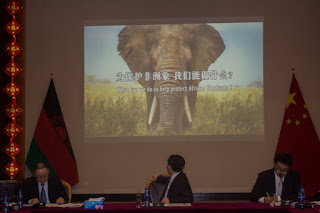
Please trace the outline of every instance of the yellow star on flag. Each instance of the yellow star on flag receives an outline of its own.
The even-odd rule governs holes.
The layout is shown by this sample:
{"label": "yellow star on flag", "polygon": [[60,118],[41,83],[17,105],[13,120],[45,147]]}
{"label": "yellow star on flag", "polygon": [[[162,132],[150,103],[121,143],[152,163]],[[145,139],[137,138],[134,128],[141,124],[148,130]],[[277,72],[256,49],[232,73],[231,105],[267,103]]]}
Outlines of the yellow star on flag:
{"label": "yellow star on flag", "polygon": [[302,117],[305,119],[308,117],[306,113],[304,113]]}
{"label": "yellow star on flag", "polygon": [[289,118],[287,121],[287,124],[291,124],[291,120]]}
{"label": "yellow star on flag", "polygon": [[296,103],[294,99],[294,97],[296,93],[292,93],[291,95],[290,93],[287,101],[287,109],[288,107],[291,103],[296,105]]}
{"label": "yellow star on flag", "polygon": [[296,126],[300,125],[300,121],[296,120],[295,125],[296,123]]}

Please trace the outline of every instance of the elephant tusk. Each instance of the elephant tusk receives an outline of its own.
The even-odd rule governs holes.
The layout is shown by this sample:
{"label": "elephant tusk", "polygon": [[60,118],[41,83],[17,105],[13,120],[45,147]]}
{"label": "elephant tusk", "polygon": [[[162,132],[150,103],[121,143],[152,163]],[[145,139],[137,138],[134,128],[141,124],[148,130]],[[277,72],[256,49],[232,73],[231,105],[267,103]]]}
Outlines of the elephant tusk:
{"label": "elephant tusk", "polygon": [[154,115],[155,115],[157,104],[157,100],[156,96],[154,96],[151,107],[148,121],[148,125],[152,125],[151,124],[153,120]]}
{"label": "elephant tusk", "polygon": [[191,123],[192,122],[192,118],[188,102],[187,96],[184,96],[184,106],[187,117],[189,122]]}

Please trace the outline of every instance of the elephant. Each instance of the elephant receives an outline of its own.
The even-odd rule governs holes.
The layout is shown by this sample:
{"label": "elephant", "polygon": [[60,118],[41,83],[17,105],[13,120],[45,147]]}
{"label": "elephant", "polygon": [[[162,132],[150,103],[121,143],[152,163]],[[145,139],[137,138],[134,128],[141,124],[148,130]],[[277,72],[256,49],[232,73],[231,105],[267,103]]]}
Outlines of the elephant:
{"label": "elephant", "polygon": [[[192,80],[175,79],[174,76],[177,72],[183,73],[185,71],[207,71],[209,66],[217,60],[225,49],[224,41],[218,31],[211,26],[206,24],[166,24],[162,25],[127,25],[120,31],[117,49],[120,55],[124,60],[133,74],[147,72],[152,73],[157,72],[161,73],[166,72],[170,78],[157,80],[143,78],[139,78],[138,83],[145,88],[146,93],[147,111],[146,120],[148,127],[152,135],[164,136],[179,135],[183,134],[191,127],[197,96],[197,91],[164,91],[160,88],[172,88],[176,87],[187,88],[191,86],[197,87],[202,79]],[[147,88],[157,88],[151,92],[147,92]]]}

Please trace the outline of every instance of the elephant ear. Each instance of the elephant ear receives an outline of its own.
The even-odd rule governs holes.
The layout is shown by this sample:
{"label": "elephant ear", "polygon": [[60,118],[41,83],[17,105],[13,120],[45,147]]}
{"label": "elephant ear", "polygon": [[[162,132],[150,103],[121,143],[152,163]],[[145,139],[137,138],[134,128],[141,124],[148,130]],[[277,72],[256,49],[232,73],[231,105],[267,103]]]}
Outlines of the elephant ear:
{"label": "elephant ear", "polygon": [[139,79],[139,83],[144,87],[147,87],[150,82],[146,82],[144,76],[146,71],[152,72],[152,68],[150,59],[149,55],[149,48],[147,38],[148,32],[151,30],[150,27],[144,26],[134,25],[130,25],[132,26],[127,26],[123,28],[119,34],[119,40],[117,48],[120,54],[127,64],[134,76],[137,73],[142,73],[144,77]]}
{"label": "elephant ear", "polygon": [[217,58],[221,55],[225,48],[223,40],[218,31],[211,26],[204,24],[189,24],[184,26],[189,30],[191,36],[190,47],[192,54],[192,59],[189,64],[189,71],[203,71],[208,70],[208,67],[217,60]]}

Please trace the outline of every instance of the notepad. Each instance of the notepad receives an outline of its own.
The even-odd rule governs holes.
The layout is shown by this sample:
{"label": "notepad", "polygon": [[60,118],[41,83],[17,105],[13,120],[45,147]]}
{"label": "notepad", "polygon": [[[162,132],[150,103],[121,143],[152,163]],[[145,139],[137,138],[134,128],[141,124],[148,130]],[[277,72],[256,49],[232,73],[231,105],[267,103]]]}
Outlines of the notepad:
{"label": "notepad", "polygon": [[164,204],[165,207],[190,207],[191,205],[191,203],[171,203],[167,204]]}
{"label": "notepad", "polygon": [[68,203],[64,204],[58,205],[58,207],[67,208],[76,208],[81,207],[85,204],[81,203]]}

